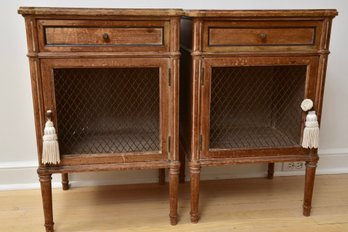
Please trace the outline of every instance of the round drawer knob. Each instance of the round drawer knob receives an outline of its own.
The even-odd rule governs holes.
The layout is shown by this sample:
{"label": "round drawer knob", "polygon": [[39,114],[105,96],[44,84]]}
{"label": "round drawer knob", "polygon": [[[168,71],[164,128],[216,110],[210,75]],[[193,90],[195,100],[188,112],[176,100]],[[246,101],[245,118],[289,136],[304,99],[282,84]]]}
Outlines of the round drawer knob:
{"label": "round drawer knob", "polygon": [[266,40],[267,36],[267,34],[265,33],[260,33],[259,36],[263,42]]}
{"label": "round drawer knob", "polygon": [[108,41],[109,39],[109,34],[108,33],[104,33],[103,36],[104,41]]}

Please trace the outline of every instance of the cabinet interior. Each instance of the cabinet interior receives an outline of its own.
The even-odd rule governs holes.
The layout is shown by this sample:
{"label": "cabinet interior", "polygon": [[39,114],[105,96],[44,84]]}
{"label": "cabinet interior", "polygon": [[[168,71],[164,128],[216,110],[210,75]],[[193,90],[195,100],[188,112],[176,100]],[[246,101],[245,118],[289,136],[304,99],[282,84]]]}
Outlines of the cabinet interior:
{"label": "cabinet interior", "polygon": [[301,102],[304,98],[307,67],[306,65],[286,65],[282,66],[250,66],[228,67],[212,67],[211,84],[210,109],[210,130],[209,149],[235,149],[262,148],[291,147],[300,146],[302,119],[302,112],[300,106]]}
{"label": "cabinet interior", "polygon": [[160,151],[160,91],[159,68],[145,68],[59,68],[53,70],[55,99],[57,112],[57,126],[59,141],[61,155],[72,154],[122,153],[129,152],[135,152]]}

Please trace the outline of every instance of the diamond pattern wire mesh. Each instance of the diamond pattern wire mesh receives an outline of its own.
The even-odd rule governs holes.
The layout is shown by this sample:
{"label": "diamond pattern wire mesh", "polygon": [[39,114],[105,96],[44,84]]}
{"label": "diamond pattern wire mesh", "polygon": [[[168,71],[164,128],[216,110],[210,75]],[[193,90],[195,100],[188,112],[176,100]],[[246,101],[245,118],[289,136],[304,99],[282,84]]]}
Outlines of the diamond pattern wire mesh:
{"label": "diamond pattern wire mesh", "polygon": [[304,97],[306,73],[306,66],[253,66],[251,67],[215,67],[212,69],[211,92],[210,139],[210,148],[228,149],[239,148],[261,148],[290,147],[299,146],[301,135],[301,110],[300,105]]}
{"label": "diamond pattern wire mesh", "polygon": [[56,102],[58,125],[58,135],[60,150],[62,154],[85,154],[108,153],[135,152],[157,151],[160,150],[160,117],[159,106],[160,102],[159,77],[159,68],[79,68],[77,69],[54,69],[54,76],[55,98]]}

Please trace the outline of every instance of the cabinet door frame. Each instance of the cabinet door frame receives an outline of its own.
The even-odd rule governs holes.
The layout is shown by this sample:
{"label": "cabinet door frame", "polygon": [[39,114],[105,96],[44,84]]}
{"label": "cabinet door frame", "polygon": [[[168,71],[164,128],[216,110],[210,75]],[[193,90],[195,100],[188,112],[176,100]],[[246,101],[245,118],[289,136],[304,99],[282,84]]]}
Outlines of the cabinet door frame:
{"label": "cabinet door frame", "polygon": [[166,161],[169,159],[168,142],[170,119],[169,115],[170,99],[170,79],[168,78],[170,65],[170,60],[166,58],[104,58],[100,59],[96,58],[81,58],[77,59],[71,58],[61,59],[41,59],[41,70],[43,94],[43,102],[44,107],[41,112],[43,118],[47,110],[52,110],[53,114],[53,121],[56,126],[57,124],[56,103],[55,98],[53,70],[59,68],[155,68],[159,67],[159,74],[160,104],[159,108],[160,116],[160,150],[151,152],[135,152],[113,153],[81,154],[73,154],[61,155],[61,161],[60,165],[64,166],[75,165],[96,164],[121,163],[161,161]]}
{"label": "cabinet door frame", "polygon": [[[286,155],[304,155],[309,154],[308,150],[301,147],[267,148],[247,148],[243,149],[237,148],[225,149],[209,148],[210,132],[210,112],[211,90],[212,68],[215,67],[229,67],[252,66],[269,66],[292,65],[306,65],[307,69],[304,98],[309,98],[313,100],[314,104],[314,109],[317,110],[319,103],[320,94],[318,93],[319,85],[318,71],[319,57],[315,56],[256,56],[254,57],[209,57],[203,59],[204,79],[203,83],[201,86],[200,122],[201,148],[200,155],[201,159],[227,158],[271,156]],[[301,132],[303,130],[306,113],[302,112],[302,119]]]}

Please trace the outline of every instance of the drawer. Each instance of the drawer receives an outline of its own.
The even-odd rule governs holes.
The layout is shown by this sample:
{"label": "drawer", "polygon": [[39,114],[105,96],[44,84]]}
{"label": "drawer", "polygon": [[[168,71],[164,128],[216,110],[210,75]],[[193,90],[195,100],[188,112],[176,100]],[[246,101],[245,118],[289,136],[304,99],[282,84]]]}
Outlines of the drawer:
{"label": "drawer", "polygon": [[168,51],[168,36],[169,22],[165,21],[108,21],[76,20],[39,20],[39,42],[41,51],[125,51],[129,52],[134,51]]}
{"label": "drawer", "polygon": [[269,45],[313,45],[314,41],[315,29],[313,28],[210,28],[209,31],[209,46],[246,46]]}
{"label": "drawer", "polygon": [[320,31],[320,24],[314,21],[295,21],[291,22],[257,21],[250,22],[226,21],[211,22],[207,21],[204,26],[204,36],[203,41],[204,45],[204,50],[221,51],[226,51],[230,50],[235,51],[241,51],[253,49],[256,50],[290,50],[315,49],[319,45]]}

